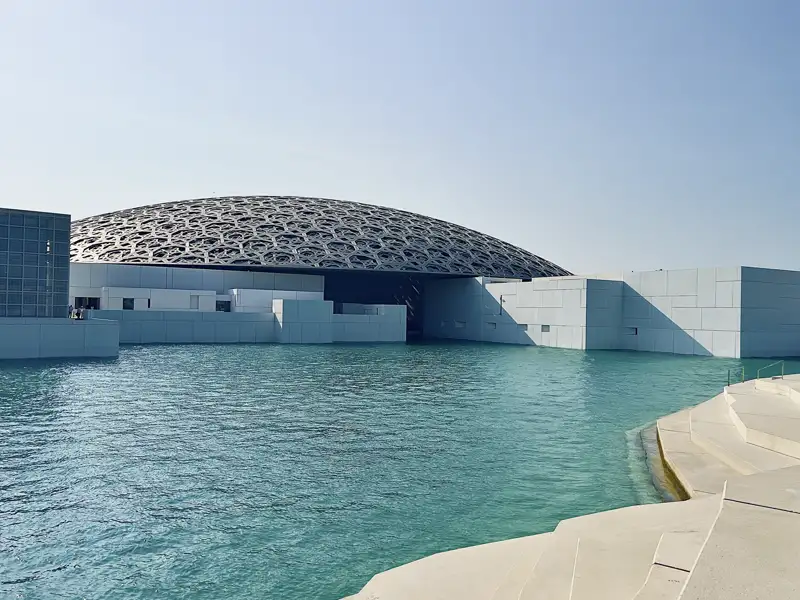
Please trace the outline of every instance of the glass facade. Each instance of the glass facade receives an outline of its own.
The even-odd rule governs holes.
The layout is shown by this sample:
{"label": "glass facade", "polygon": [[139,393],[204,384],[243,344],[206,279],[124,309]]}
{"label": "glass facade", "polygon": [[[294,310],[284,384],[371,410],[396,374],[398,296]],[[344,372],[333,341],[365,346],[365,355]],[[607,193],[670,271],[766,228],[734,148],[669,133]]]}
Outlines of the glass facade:
{"label": "glass facade", "polygon": [[71,219],[69,215],[16,210],[0,208],[0,317],[67,317],[69,284],[69,252]]}

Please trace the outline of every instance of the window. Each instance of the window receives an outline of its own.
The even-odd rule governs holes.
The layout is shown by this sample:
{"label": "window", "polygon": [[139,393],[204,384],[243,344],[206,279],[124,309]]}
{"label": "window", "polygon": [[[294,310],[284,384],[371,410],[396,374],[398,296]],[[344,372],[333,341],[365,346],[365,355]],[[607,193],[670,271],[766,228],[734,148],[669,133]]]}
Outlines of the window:
{"label": "window", "polygon": [[192,309],[199,309],[199,296],[197,295],[190,295],[190,303],[189,308]]}
{"label": "window", "polygon": [[628,328],[624,328],[624,334],[627,335],[632,335],[634,336],[638,335],[638,327],[626,327]]}
{"label": "window", "polygon": [[151,300],[149,297],[147,300],[147,308],[150,309],[151,307]]}
{"label": "window", "polygon": [[455,321],[454,324],[455,328],[459,329],[467,327],[466,326],[466,322],[464,321]]}
{"label": "window", "polygon": [[100,308],[100,297],[76,297],[74,300],[74,308],[84,308],[88,309],[97,310]]}
{"label": "window", "polygon": [[487,322],[486,324],[488,329],[496,329],[497,325],[496,322]]}
{"label": "window", "polygon": [[550,325],[541,325],[541,332],[544,333],[549,333],[550,331]]}
{"label": "window", "polygon": [[528,325],[526,324],[520,324],[519,327],[522,331],[528,331]]}
{"label": "window", "polygon": [[229,301],[217,301],[216,304],[216,311],[219,312],[231,312],[231,302]]}
{"label": "window", "polygon": [[134,298],[123,298],[122,301],[122,306],[123,310],[134,310]]}

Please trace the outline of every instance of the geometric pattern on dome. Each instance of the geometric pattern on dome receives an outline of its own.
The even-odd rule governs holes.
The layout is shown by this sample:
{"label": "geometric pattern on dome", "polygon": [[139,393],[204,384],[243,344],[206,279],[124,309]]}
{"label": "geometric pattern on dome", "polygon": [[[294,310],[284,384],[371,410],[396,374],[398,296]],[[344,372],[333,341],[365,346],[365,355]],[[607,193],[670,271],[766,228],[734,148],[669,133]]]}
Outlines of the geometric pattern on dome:
{"label": "geometric pattern on dome", "polygon": [[275,196],[241,196],[198,199],[145,206],[90,217],[72,222],[71,260],[79,262],[125,263],[159,265],[253,266],[283,268],[390,271],[518,278],[566,275],[571,274],[555,264],[501,240],[455,224],[400,210],[340,200]]}

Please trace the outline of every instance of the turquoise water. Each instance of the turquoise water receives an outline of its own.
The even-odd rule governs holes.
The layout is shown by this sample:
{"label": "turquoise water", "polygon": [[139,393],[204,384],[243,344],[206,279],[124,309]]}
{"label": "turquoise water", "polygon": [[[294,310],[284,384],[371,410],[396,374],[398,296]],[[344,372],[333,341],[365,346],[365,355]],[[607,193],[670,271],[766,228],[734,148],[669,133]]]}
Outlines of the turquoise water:
{"label": "turquoise water", "polygon": [[469,344],[399,346],[160,346],[123,349],[118,360],[103,362],[8,363],[0,366],[0,597],[27,599],[334,599],[357,591],[374,573],[441,550],[550,530],[563,518],[657,499],[631,448],[629,430],[717,393],[738,361],[637,354]]}

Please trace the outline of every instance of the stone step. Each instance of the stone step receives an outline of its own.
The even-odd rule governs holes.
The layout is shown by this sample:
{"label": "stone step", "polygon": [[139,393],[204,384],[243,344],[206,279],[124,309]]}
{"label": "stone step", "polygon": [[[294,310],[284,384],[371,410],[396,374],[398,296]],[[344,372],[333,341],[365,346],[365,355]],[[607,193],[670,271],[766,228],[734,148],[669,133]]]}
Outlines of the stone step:
{"label": "stone step", "polygon": [[691,433],[664,429],[662,427],[662,419],[657,422],[658,435],[664,461],[682,486],[689,497],[695,497],[705,494],[717,494],[723,491],[725,483],[729,478],[739,476],[740,472],[734,469],[692,441]]}
{"label": "stone step", "polygon": [[691,438],[694,443],[739,473],[744,475],[792,466],[800,464],[799,460],[747,443],[732,419],[731,408],[724,394],[720,395],[690,410],[691,428]]}
{"label": "stone step", "polygon": [[776,393],[786,396],[796,403],[800,404],[800,376],[796,375],[788,375],[783,378],[773,378],[759,379],[754,381],[754,387],[759,390]]}
{"label": "stone step", "polygon": [[737,412],[737,416],[746,430],[746,439],[749,444],[759,446],[787,456],[800,459],[800,419],[794,419],[783,417],[761,415]]}
{"label": "stone step", "polygon": [[[520,577],[516,570],[525,561],[528,566],[526,574],[534,567],[551,534],[545,534],[530,536],[438,553],[375,575],[352,600],[406,600],[410,599],[427,600],[516,600],[524,580],[514,594],[513,590],[503,587],[509,578]],[[498,592],[507,592],[506,596],[497,596]]]}
{"label": "stone step", "polygon": [[[693,564],[700,547],[718,513],[721,496],[714,496],[685,502],[635,506],[562,521],[556,529],[531,578],[520,596],[520,600],[608,600],[633,599],[644,587],[660,548],[661,558],[667,566]],[[652,589],[659,587],[653,582]]]}

